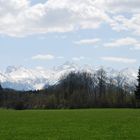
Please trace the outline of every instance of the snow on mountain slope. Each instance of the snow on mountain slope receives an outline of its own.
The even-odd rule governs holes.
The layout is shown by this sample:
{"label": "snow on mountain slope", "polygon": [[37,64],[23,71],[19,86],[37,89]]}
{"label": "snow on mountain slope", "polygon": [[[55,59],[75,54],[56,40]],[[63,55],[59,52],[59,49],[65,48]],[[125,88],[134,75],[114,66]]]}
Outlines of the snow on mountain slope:
{"label": "snow on mountain slope", "polygon": [[51,78],[52,74],[52,72],[45,70],[31,69],[27,69],[23,67],[19,67],[11,66],[7,68],[5,73],[4,73],[8,78],[2,81],[0,78],[3,87],[6,88],[10,88],[18,90],[30,90],[39,89],[43,88],[44,84],[49,84],[49,79]]}
{"label": "snow on mountain slope", "polygon": [[[94,72],[98,70],[100,68],[94,68],[88,65],[81,66],[74,63],[68,62],[64,63],[64,64],[57,67],[55,67],[51,69],[35,68],[37,69],[29,69],[19,66],[18,67],[14,66],[9,66],[4,73],[0,72],[0,81],[3,88],[9,88],[19,90],[32,90],[41,89],[46,85],[52,85],[57,83],[61,77],[62,75],[67,74],[72,71],[84,71],[93,73]],[[115,70],[112,68],[104,68],[107,73],[108,76],[113,77],[117,76],[120,72],[122,76],[126,77],[127,81],[131,84],[136,82],[137,71],[135,69],[131,69],[127,68],[120,71]]]}

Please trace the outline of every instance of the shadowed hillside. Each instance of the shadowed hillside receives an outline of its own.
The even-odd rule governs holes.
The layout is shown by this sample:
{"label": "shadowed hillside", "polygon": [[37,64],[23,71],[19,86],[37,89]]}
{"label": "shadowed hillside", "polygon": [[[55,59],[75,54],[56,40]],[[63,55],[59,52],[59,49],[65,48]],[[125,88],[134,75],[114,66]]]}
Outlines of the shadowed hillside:
{"label": "shadowed hillside", "polygon": [[67,75],[63,75],[59,81],[55,85],[51,86],[45,86],[47,87],[41,90],[31,91],[18,91],[7,89],[2,89],[2,87],[0,87],[0,107],[3,108],[25,109],[48,109],[55,108],[53,109],[68,108],[85,108],[110,107],[112,108],[117,107],[121,107],[125,108],[130,107],[134,107],[136,106],[135,95],[134,93],[135,89],[134,85],[128,85],[124,77],[121,77],[121,75],[119,75],[115,78],[108,77],[106,72],[105,70],[101,68],[93,74],[92,73],[84,72],[71,72]]}

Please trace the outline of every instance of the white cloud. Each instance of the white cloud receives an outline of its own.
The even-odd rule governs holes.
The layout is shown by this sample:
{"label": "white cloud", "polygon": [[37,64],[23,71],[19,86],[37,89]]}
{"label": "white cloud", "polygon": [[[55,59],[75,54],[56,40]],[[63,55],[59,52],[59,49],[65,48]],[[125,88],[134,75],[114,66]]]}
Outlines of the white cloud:
{"label": "white cloud", "polygon": [[108,15],[110,18],[108,21],[108,23],[111,27],[114,30],[119,32],[122,31],[131,31],[129,32],[131,35],[132,31],[135,35],[140,35],[140,0],[99,0],[96,2],[96,6],[97,5],[104,10],[105,13],[108,13]]}
{"label": "white cloud", "polygon": [[87,58],[83,56],[79,56],[81,57],[73,57],[72,60],[74,61],[78,61],[85,60]]}
{"label": "white cloud", "polygon": [[113,62],[126,63],[136,63],[138,61],[135,59],[133,59],[121,57],[101,57],[102,60],[107,61]]}
{"label": "white cloud", "polygon": [[55,59],[55,56],[54,56],[50,54],[42,55],[44,54],[39,54],[37,55],[32,57],[33,60],[51,60]]}
{"label": "white cloud", "polygon": [[140,50],[140,43],[138,44],[133,48],[130,49],[132,50]]}
{"label": "white cloud", "polygon": [[80,45],[94,45],[100,42],[101,40],[99,38],[96,38],[92,39],[87,39],[76,41],[75,40],[75,44]]}
{"label": "white cloud", "polygon": [[135,38],[127,37],[125,38],[118,39],[116,40],[111,41],[113,42],[105,43],[104,45],[105,47],[116,48],[114,47],[119,47],[128,46],[132,48],[130,49],[134,49],[138,48],[139,45],[140,47],[140,41],[136,40]]}
{"label": "white cloud", "polygon": [[61,59],[65,59],[64,58],[63,56],[59,56],[55,58]]}
{"label": "white cloud", "polygon": [[28,0],[19,0],[21,1],[17,0],[10,0],[4,1],[6,0],[0,0],[0,9],[1,15],[6,13],[10,11],[11,14],[17,14],[19,13],[15,13],[20,10],[25,10],[27,7],[28,9],[28,7],[30,3]]}
{"label": "white cloud", "polygon": [[39,66],[34,67],[38,70],[44,70],[44,67],[40,66]]}
{"label": "white cloud", "polygon": [[120,31],[128,31],[133,32],[134,35],[140,35],[140,12],[136,14],[133,14],[131,17],[127,18],[125,16],[121,15],[114,16],[112,21],[110,22],[110,26],[111,26],[113,30]]}
{"label": "white cloud", "polygon": [[[110,25],[114,30],[119,31],[126,30],[133,31],[135,34],[140,35],[140,1],[138,0],[100,0],[76,0],[78,1],[72,0],[48,0],[44,3],[39,3],[32,6],[30,3],[31,0],[0,0],[0,34],[3,35],[15,36],[17,37],[21,36],[25,36],[33,34],[45,34],[51,32],[68,32],[83,29],[95,29],[99,28],[102,23],[106,23]],[[127,18],[122,13],[130,13],[131,17]]]}
{"label": "white cloud", "polygon": [[103,7],[106,8],[104,9],[110,13],[120,13],[125,12],[129,13],[136,12],[140,12],[140,7],[139,9],[140,5],[140,1],[138,0],[97,0],[97,3]]}
{"label": "white cloud", "polygon": [[96,7],[95,1],[89,0],[80,0],[76,1],[72,0],[49,0],[45,2],[47,3],[41,4],[41,3],[31,6],[29,0],[17,0],[0,0],[0,34],[12,36],[24,36],[32,34],[42,34],[50,32],[67,32],[80,29],[92,29],[97,28],[101,25],[100,24],[109,19],[107,15],[102,9],[98,9],[98,7]]}

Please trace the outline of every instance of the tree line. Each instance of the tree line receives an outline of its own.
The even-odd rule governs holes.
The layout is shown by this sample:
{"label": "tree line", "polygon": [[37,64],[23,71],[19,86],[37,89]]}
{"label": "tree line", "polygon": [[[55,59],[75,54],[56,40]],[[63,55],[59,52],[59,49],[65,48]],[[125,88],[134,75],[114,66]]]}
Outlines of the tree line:
{"label": "tree line", "polygon": [[0,85],[0,107],[2,108],[25,109],[62,109],[67,108],[65,109],[87,108],[130,108],[139,107],[140,93],[140,68],[139,71],[138,80],[138,84],[135,89],[134,85],[129,85],[126,81],[126,79],[119,74],[117,75],[115,79],[111,77],[107,76],[106,71],[102,68],[93,74],[86,72],[70,72],[69,74],[65,75],[62,76],[59,81],[56,85],[50,86],[41,90],[33,91],[17,91],[9,89],[3,89]]}

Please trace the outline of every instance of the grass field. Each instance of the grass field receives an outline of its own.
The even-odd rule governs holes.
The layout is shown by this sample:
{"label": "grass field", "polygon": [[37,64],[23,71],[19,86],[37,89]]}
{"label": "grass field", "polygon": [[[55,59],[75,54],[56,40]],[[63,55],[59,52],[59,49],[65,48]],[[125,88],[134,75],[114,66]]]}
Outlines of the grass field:
{"label": "grass field", "polygon": [[0,140],[140,140],[140,110],[128,109],[88,109],[86,110],[30,110],[24,111],[4,110],[0,110]]}

